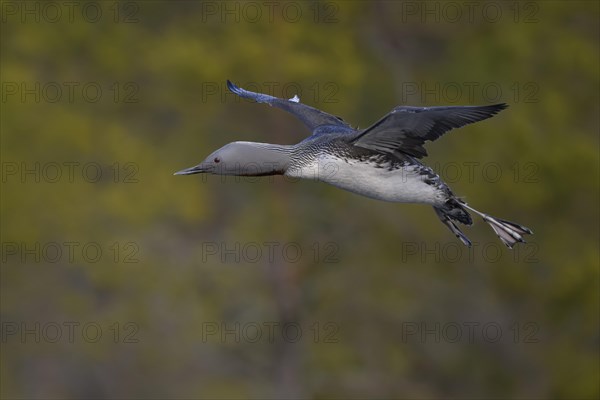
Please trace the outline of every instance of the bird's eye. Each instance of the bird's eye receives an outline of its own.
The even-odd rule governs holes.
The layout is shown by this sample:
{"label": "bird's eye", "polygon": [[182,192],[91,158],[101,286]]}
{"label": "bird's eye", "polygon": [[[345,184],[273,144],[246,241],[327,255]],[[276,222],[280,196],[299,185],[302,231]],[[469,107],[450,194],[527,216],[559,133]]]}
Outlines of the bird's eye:
{"label": "bird's eye", "polygon": [[220,158],[217,157],[213,159],[214,163],[219,163],[221,161]]}

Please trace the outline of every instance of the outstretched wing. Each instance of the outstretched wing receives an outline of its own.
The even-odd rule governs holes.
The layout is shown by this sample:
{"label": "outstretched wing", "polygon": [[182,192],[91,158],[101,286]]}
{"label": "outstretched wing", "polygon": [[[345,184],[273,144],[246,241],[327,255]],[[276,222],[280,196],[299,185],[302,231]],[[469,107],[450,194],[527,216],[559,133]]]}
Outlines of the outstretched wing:
{"label": "outstretched wing", "polygon": [[426,156],[427,152],[423,146],[425,141],[433,141],[452,129],[483,120],[491,117],[507,107],[505,103],[485,106],[419,107],[399,106],[363,132],[351,141],[353,145],[385,153],[401,152],[419,158]]}
{"label": "outstretched wing", "polygon": [[294,115],[299,119],[313,132],[318,128],[324,126],[332,126],[348,128],[352,129],[352,127],[346,123],[340,118],[324,112],[317,109],[300,103],[297,96],[288,100],[279,98],[264,94],[252,92],[241,88],[237,86],[228,80],[227,85],[230,91],[241,97],[255,100],[256,102],[268,104],[284,110]]}

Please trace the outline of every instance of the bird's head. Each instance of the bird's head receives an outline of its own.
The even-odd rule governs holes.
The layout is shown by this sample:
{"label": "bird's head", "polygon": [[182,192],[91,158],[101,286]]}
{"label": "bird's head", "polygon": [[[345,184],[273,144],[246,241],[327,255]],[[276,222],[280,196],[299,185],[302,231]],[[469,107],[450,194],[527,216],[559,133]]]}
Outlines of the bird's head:
{"label": "bird's head", "polygon": [[252,176],[257,176],[283,174],[289,165],[290,152],[287,146],[281,146],[262,143],[246,142],[232,142],[213,152],[206,159],[196,166],[176,172],[174,175],[188,175],[202,173],[207,173],[219,175]]}

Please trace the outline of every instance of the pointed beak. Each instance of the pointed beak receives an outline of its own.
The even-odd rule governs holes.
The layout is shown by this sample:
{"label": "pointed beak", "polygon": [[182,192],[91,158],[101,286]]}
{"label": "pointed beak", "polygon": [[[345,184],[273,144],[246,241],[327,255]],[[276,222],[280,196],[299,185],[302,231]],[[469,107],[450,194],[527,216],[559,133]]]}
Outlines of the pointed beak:
{"label": "pointed beak", "polygon": [[173,174],[176,175],[189,175],[201,173],[206,173],[211,172],[212,168],[208,165],[200,164],[199,165],[189,168],[181,170]]}

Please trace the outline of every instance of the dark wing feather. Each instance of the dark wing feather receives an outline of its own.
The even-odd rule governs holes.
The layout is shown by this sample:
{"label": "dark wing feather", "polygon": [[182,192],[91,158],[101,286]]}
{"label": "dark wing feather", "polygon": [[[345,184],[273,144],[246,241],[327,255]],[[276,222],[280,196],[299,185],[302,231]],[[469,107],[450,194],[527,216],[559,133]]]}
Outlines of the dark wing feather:
{"label": "dark wing feather", "polygon": [[426,156],[427,152],[423,146],[425,141],[433,141],[452,129],[489,118],[506,108],[506,103],[486,106],[462,106],[440,107],[415,107],[401,106],[397,107],[377,122],[353,139],[351,143],[357,146],[385,153],[393,153],[398,151],[419,158]]}
{"label": "dark wing feather", "polygon": [[227,85],[230,91],[241,97],[251,99],[260,103],[266,103],[270,105],[284,110],[292,114],[302,121],[313,132],[318,128],[324,126],[334,126],[353,129],[340,118],[324,112],[291,99],[289,100],[279,98],[264,94],[252,92],[241,88],[237,86],[228,80]]}

